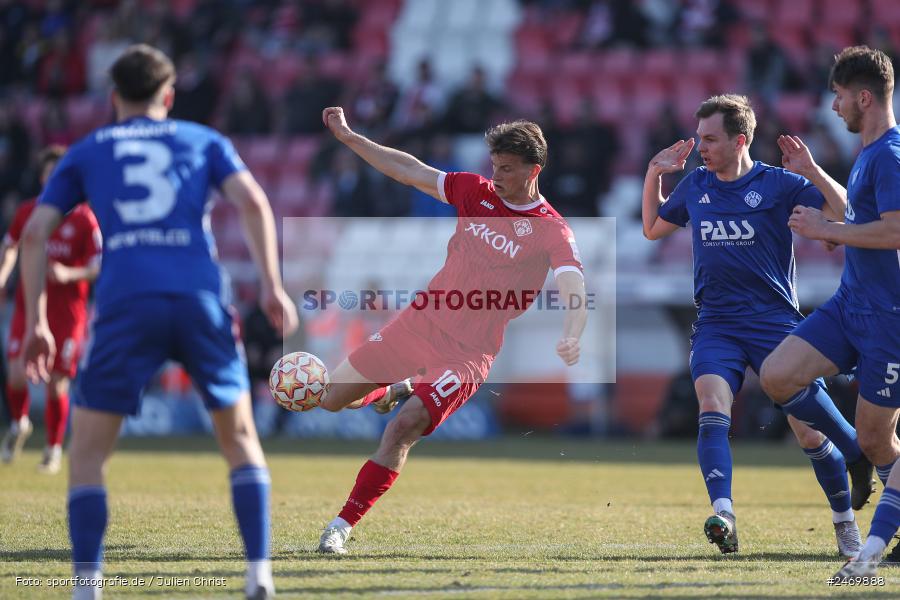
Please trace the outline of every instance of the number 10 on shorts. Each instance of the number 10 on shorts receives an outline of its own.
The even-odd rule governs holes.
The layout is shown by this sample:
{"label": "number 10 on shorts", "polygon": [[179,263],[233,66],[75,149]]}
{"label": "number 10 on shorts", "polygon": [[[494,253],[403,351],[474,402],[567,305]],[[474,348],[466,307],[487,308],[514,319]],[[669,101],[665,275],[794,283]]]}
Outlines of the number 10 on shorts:
{"label": "number 10 on shorts", "polygon": [[457,375],[451,370],[446,370],[432,385],[441,397],[445,398],[456,391],[461,387],[461,381]]}

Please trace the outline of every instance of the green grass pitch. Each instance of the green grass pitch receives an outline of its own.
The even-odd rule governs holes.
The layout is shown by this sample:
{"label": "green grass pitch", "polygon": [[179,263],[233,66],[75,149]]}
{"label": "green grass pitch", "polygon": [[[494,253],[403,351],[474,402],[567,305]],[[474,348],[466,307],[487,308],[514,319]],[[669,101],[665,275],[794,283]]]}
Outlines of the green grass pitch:
{"label": "green grass pitch", "polygon": [[[373,443],[278,440],[265,443],[273,479],[273,563],[279,598],[502,598],[732,598],[900,598],[900,568],[881,568],[885,586],[831,587],[825,581],[839,567],[829,510],[806,459],[796,446],[735,444],[735,498],[741,547],[739,556],[723,557],[703,538],[702,525],[710,510],[691,445],[642,442],[606,443],[526,436],[472,444],[425,442],[415,448],[401,478],[353,532],[347,557],[324,557],[314,552],[321,528],[340,508]],[[105,577],[119,576],[131,585],[106,588],[105,597],[204,598],[240,597],[243,581],[240,543],[231,511],[226,469],[211,440],[183,439],[139,440],[123,440],[107,474],[111,519],[106,542]],[[55,578],[69,577],[64,475],[49,478],[34,471],[40,453],[34,443],[16,464],[0,469],[0,598],[64,598],[69,587],[51,587]],[[858,519],[866,532],[874,504],[869,504]],[[41,584],[27,586],[17,576]]]}

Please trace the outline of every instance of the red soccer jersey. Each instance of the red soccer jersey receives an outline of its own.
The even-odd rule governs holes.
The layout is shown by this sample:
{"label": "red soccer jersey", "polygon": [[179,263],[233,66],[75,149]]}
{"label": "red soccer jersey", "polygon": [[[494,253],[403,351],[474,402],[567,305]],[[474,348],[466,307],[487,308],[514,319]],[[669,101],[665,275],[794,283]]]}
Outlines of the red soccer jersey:
{"label": "red soccer jersey", "polygon": [[[427,314],[435,325],[468,347],[493,356],[500,350],[506,325],[530,306],[544,285],[549,268],[556,274],[568,270],[583,272],[573,233],[565,221],[543,198],[530,204],[519,206],[508,204],[495,193],[493,182],[473,173],[450,173],[439,176],[438,187],[443,199],[457,208],[458,218],[456,230],[449,242],[445,266],[430,280]],[[413,302],[413,308],[422,308],[422,302]]]}
{"label": "red soccer jersey", "polygon": [[[85,267],[101,253],[101,238],[99,226],[94,214],[86,203],[82,203],[69,213],[48,240],[47,249],[49,261],[55,261],[67,266]],[[54,283],[47,279],[47,313],[52,321],[68,323],[84,323],[87,319],[87,302],[91,283],[85,280],[67,284]],[[36,205],[36,200],[32,199],[22,204],[17,210],[6,236],[7,243],[18,244],[24,227]],[[18,285],[16,292],[16,310],[24,316],[24,300],[23,285]]]}

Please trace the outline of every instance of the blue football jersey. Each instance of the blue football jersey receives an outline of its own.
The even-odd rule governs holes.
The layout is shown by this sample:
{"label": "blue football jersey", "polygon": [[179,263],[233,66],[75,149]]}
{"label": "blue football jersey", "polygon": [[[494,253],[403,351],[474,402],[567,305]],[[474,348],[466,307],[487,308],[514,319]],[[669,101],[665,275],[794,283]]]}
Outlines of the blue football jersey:
{"label": "blue football jersey", "polygon": [[209,225],[212,190],[220,186],[227,176],[246,168],[229,140],[210,128],[190,122],[137,117],[96,130],[70,148],[56,167],[38,201],[67,212],[80,202],[88,200],[97,217],[104,240],[101,272],[96,285],[97,309],[136,294],[157,293],[189,294],[199,290],[214,292],[224,299],[228,293],[227,280],[216,262],[216,249]]}
{"label": "blue football jersey", "polygon": [[[861,151],[855,162],[850,176],[848,188],[848,205],[845,215],[845,222],[849,224],[863,224],[879,220],[882,213],[900,210],[900,128],[894,127]],[[855,309],[885,311],[900,315],[900,250],[872,249],[858,248],[847,246],[845,266],[837,295]]]}
{"label": "blue football jersey", "polygon": [[756,162],[749,173],[732,182],[721,181],[704,167],[697,168],[682,179],[659,210],[659,217],[680,227],[692,223],[694,273],[694,298],[701,318],[714,315],[748,316],[780,309],[799,311],[795,287],[796,274],[791,231],[787,225],[790,214],[797,204],[821,208],[825,198],[807,179],[783,169]]}

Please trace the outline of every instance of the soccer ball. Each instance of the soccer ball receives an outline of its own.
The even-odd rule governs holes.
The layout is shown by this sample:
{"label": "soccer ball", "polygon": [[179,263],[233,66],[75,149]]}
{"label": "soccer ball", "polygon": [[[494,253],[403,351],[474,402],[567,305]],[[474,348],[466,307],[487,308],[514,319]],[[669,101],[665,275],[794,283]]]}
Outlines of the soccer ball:
{"label": "soccer ball", "polygon": [[330,382],[329,375],[325,366],[319,358],[306,352],[292,352],[282,357],[273,365],[269,379],[269,387],[273,397],[280,406],[288,410],[300,412],[309,410],[318,406],[327,394],[327,388]]}

